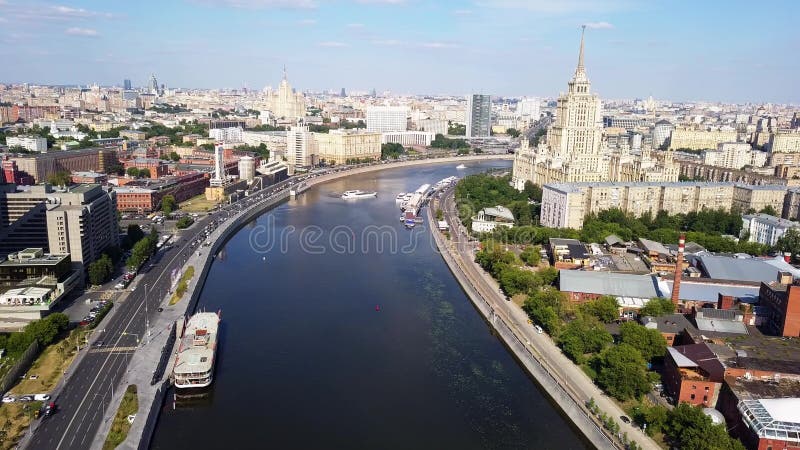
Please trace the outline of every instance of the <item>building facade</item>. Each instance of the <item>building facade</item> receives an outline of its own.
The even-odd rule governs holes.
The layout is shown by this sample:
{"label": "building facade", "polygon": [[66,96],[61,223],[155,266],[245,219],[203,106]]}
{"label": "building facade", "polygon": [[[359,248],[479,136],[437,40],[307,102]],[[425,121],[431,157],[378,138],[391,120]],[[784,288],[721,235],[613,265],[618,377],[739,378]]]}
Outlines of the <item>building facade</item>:
{"label": "building facade", "polygon": [[381,134],[381,143],[396,143],[405,146],[430,146],[435,136],[435,134],[431,132],[419,131],[404,131],[400,132],[385,132]]}
{"label": "building facade", "polygon": [[742,216],[743,225],[742,228],[742,238],[747,234],[749,242],[756,242],[770,246],[774,246],[781,237],[791,228],[800,228],[800,223],[795,222],[770,215],[758,213],[760,214],[747,214]]}
{"label": "building facade", "polygon": [[326,133],[315,133],[314,136],[318,159],[328,164],[343,164],[350,160],[360,159],[361,160],[378,160],[381,156],[381,141],[382,135],[379,133],[337,130]]}
{"label": "building facade", "polygon": [[29,151],[42,153],[47,152],[47,140],[44,138],[36,136],[11,136],[6,138],[6,144],[9,148],[20,147]]}
{"label": "building facade", "polygon": [[366,113],[366,121],[367,131],[383,133],[386,132],[397,132],[406,131],[409,112],[409,108],[402,106],[375,106],[367,108]]}
{"label": "building facade", "polygon": [[760,210],[769,205],[777,210],[782,208],[787,191],[785,186],[775,185],[759,186],[728,183],[678,182],[659,183],[639,182],[607,183],[558,183],[544,185],[540,221],[543,226],[554,228],[581,228],[586,215],[614,208],[631,213],[637,217],[649,212],[654,216],[660,211],[665,211],[670,214],[684,213],[706,209],[716,209],[746,211],[751,209]]}
{"label": "building facade", "polygon": [[288,81],[286,70],[284,69],[283,77],[277,91],[269,91],[266,95],[266,101],[268,108],[272,113],[275,118],[293,120],[303,118],[306,112],[306,105],[305,98],[302,93],[295,93]]}
{"label": "building facade", "polygon": [[491,132],[491,96],[483,94],[472,94],[467,97],[467,105],[465,114],[466,124],[466,138],[490,137]]}
{"label": "building facade", "polygon": [[736,142],[738,139],[738,133],[734,130],[710,130],[682,127],[673,129],[670,138],[669,149],[684,149],[697,150],[716,149],[720,143],[731,142]]}

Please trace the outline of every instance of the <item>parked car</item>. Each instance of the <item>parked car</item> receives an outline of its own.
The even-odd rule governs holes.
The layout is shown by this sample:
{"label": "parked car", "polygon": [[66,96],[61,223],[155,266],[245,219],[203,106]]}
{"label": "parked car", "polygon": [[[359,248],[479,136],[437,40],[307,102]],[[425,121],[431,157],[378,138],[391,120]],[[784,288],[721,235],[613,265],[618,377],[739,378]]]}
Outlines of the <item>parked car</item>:
{"label": "parked car", "polygon": [[34,400],[37,401],[46,401],[50,400],[51,396],[48,394],[35,394],[34,396]]}
{"label": "parked car", "polygon": [[16,398],[12,396],[8,395],[2,398],[2,403],[12,403],[16,401]]}
{"label": "parked car", "polygon": [[17,400],[21,402],[30,402],[34,400],[35,399],[31,396],[22,396],[17,399]]}

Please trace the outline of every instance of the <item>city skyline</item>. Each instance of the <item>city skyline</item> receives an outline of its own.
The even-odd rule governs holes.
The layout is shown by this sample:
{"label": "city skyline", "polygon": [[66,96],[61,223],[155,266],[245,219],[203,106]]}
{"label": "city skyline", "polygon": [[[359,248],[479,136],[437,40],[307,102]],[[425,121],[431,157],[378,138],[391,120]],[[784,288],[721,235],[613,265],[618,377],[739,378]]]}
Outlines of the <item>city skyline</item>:
{"label": "city skyline", "polygon": [[[152,72],[167,86],[190,88],[248,88],[278,87],[285,64],[293,85],[299,90],[387,90],[393,93],[459,95],[480,91],[499,96],[557,96],[574,67],[581,24],[587,24],[586,63],[596,90],[604,99],[646,97],[678,101],[799,103],[800,94],[790,88],[792,74],[799,68],[797,59],[783,56],[797,53],[798,45],[791,37],[790,18],[800,7],[785,1],[780,16],[761,9],[746,10],[743,2],[728,3],[725,10],[682,2],[668,3],[571,1],[554,3],[537,1],[491,0],[429,4],[413,0],[367,0],[332,2],[321,0],[185,0],[162,5],[149,2],[112,4],[96,1],[55,3],[0,0],[0,22],[6,30],[0,55],[11,69],[0,81],[8,83],[121,85],[124,79],[131,79],[134,86],[144,86]],[[752,24],[768,21],[771,26],[756,33],[746,32]]]}

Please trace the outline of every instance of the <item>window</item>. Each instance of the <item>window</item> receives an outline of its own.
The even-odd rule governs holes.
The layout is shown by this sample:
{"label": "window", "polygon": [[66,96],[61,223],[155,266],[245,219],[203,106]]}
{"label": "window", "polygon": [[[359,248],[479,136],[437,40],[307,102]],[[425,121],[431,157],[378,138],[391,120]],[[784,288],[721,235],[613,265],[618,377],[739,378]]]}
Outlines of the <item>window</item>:
{"label": "window", "polygon": [[691,400],[695,400],[695,394],[691,394],[690,397]]}

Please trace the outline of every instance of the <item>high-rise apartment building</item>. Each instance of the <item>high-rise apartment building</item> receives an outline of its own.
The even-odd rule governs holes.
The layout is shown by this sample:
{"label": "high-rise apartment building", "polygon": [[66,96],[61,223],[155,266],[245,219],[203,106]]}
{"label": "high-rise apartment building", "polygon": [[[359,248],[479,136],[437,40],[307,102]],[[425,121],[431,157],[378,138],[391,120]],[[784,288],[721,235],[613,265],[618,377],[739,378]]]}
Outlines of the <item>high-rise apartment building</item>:
{"label": "high-rise apartment building", "polygon": [[467,106],[465,114],[466,124],[466,137],[470,138],[489,137],[491,132],[491,99],[490,95],[478,94],[467,95]]}
{"label": "high-rise apartment building", "polygon": [[655,123],[653,130],[652,136],[653,140],[653,148],[659,149],[664,148],[668,144],[668,140],[675,126],[670,122],[666,120],[662,119]]}
{"label": "high-rise apartment building", "polygon": [[150,93],[154,95],[158,95],[160,92],[158,82],[154,74],[151,74],[150,82],[149,83],[149,87]]}
{"label": "high-rise apartment building", "polygon": [[314,156],[316,153],[314,134],[308,130],[308,126],[303,125],[291,126],[286,136],[286,157],[290,168],[289,172],[293,173],[296,168],[311,166],[314,162]]}
{"label": "high-rise apartment building", "polygon": [[406,131],[409,112],[409,108],[402,106],[376,106],[367,108],[366,115],[366,123],[367,131],[380,133],[391,132]]}

